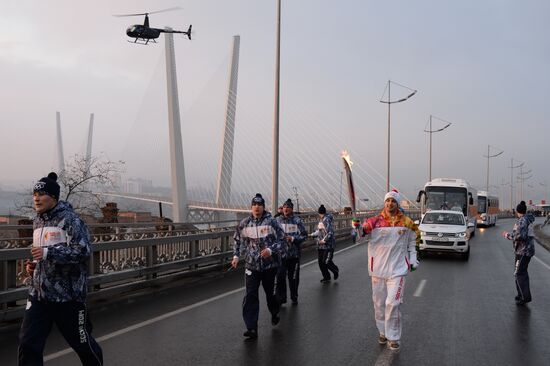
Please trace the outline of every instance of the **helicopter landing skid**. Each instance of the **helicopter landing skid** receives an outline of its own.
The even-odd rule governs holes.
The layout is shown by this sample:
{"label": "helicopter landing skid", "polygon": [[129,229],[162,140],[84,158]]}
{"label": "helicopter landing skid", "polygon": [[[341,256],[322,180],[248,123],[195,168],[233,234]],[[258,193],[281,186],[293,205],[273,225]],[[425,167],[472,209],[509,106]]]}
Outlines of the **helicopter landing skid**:
{"label": "helicopter landing skid", "polygon": [[157,43],[156,40],[152,39],[148,40],[139,40],[137,39],[133,41],[129,40],[126,41],[133,44],[148,45],[148,43]]}

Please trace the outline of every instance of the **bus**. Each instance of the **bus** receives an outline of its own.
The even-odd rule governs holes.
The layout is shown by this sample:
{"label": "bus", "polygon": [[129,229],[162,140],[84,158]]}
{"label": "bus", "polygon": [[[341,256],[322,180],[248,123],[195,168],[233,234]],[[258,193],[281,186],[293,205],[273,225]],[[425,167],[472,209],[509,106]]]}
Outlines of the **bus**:
{"label": "bus", "polygon": [[478,191],[477,220],[477,225],[485,227],[494,226],[496,225],[498,214],[500,213],[499,202],[498,197],[489,195],[486,191]]}
{"label": "bus", "polygon": [[446,210],[459,211],[463,213],[466,220],[470,237],[474,237],[477,221],[477,190],[471,186],[468,182],[462,179],[448,178],[435,178],[425,184],[424,189],[418,192],[417,200],[421,205],[421,211],[422,217],[428,210]]}

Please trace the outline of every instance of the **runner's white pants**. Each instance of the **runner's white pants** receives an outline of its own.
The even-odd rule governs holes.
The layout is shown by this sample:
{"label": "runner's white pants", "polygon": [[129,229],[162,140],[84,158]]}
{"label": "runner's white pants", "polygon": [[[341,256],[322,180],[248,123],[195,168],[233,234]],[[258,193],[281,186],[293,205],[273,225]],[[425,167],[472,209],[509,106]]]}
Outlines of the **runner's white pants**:
{"label": "runner's white pants", "polygon": [[403,276],[388,279],[372,276],[372,285],[373,299],[376,324],[380,334],[384,334],[389,341],[398,341],[401,337],[402,323],[400,306],[403,301],[403,293],[405,282],[405,277]]}

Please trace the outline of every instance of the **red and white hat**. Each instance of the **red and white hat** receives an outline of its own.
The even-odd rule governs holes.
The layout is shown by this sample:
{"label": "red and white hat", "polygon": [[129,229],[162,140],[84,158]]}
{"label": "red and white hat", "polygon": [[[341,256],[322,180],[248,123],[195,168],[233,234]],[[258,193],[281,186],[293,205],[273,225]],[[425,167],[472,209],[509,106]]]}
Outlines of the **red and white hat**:
{"label": "red and white hat", "polygon": [[399,192],[395,189],[392,189],[390,192],[386,193],[385,197],[384,195],[384,201],[388,199],[389,198],[393,198],[398,204],[399,206],[401,203],[401,196]]}

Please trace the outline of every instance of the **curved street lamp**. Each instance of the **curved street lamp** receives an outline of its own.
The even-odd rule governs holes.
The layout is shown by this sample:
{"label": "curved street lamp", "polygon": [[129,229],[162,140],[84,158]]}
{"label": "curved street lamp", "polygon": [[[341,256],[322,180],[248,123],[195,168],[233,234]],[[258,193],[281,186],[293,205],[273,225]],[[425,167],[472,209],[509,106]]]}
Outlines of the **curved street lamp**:
{"label": "curved street lamp", "polygon": [[[523,182],[533,177],[532,170],[533,169],[529,169],[529,170],[524,172],[523,169],[523,164],[520,168],[520,172],[518,176],[517,177],[520,183],[521,183],[520,194],[520,201],[522,201],[524,200],[523,195],[524,192],[523,187]],[[525,176],[529,174],[531,175],[527,176]]]}
{"label": "curved street lamp", "polygon": [[[432,179],[432,134],[438,132],[440,132],[444,130],[449,127],[452,123],[444,120],[440,118],[430,115],[429,122],[429,130],[424,129],[424,132],[426,132],[430,134],[429,143],[429,181],[433,180]],[[432,118],[434,118],[446,123],[447,123],[445,126],[439,129],[435,130],[432,129]]]}
{"label": "curved street lamp", "polygon": [[545,201],[548,200],[548,184],[545,180],[544,184],[543,182],[539,182],[540,185],[544,187],[545,187],[545,195],[544,197]]}
{"label": "curved street lamp", "polygon": [[[387,173],[386,192],[390,191],[390,132],[391,118],[390,120],[391,112],[391,104],[403,102],[409,99],[417,93],[417,90],[412,89],[408,87],[392,81],[388,80],[386,88],[388,92],[388,97],[387,101],[381,100],[379,101],[388,105],[388,120],[387,143]],[[394,84],[403,88],[410,90],[412,92],[404,98],[398,100],[392,101],[390,93],[391,89],[391,84]]]}
{"label": "curved street lamp", "polygon": [[490,152],[491,145],[488,145],[488,152],[486,156],[485,155],[483,156],[487,158],[487,167],[486,186],[486,191],[488,196],[489,194],[489,162],[490,158],[496,157],[500,155],[504,152],[503,150],[496,154],[491,155]]}

